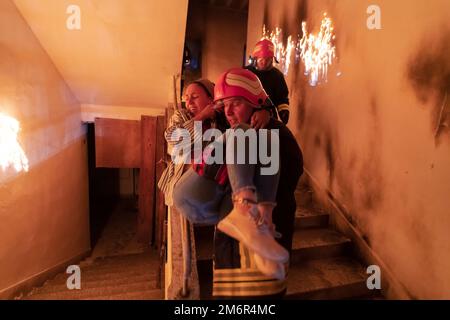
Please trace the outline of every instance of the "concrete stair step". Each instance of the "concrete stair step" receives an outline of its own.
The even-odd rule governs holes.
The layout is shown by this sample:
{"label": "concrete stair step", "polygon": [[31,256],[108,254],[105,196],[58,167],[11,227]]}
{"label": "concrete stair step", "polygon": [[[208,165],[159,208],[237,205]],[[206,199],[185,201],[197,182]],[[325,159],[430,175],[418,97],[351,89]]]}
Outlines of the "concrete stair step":
{"label": "concrete stair step", "polygon": [[94,271],[109,272],[109,271],[114,272],[117,270],[121,271],[124,270],[129,270],[135,268],[139,269],[140,268],[147,267],[150,269],[157,269],[159,265],[159,256],[155,253],[147,253],[143,254],[125,255],[119,256],[101,257],[89,262],[89,259],[87,259],[80,264],[81,270],[87,273]]}
{"label": "concrete stair step", "polygon": [[159,289],[154,289],[156,290],[148,290],[144,291],[127,293],[111,295],[102,296],[98,296],[94,298],[88,298],[84,300],[164,300],[164,295],[163,290]]}
{"label": "concrete stair step", "polygon": [[117,264],[101,265],[94,265],[82,267],[81,268],[82,273],[88,274],[91,273],[113,273],[122,272],[125,270],[141,270],[139,269],[154,270],[156,273],[156,269],[157,269],[159,265],[156,261],[152,263],[143,262],[141,263],[127,264],[121,264],[115,265]]}
{"label": "concrete stair step", "polygon": [[310,206],[313,202],[313,192],[311,189],[307,188],[296,189],[294,196],[295,194],[295,196],[297,207],[306,207]]}
{"label": "concrete stair step", "polygon": [[158,264],[159,256],[155,254],[140,254],[138,255],[129,255],[119,256],[103,257],[92,260],[89,258],[80,263],[80,267],[87,269],[93,267],[98,268],[114,266],[123,266],[127,267],[130,266],[146,264],[150,265],[154,264]]}
{"label": "concrete stair step", "polygon": [[371,290],[368,289],[366,285],[367,275],[363,266],[359,263],[347,257],[337,257],[333,258],[304,261],[300,264],[291,266],[289,271],[288,280],[288,287],[286,299],[347,299],[355,297],[359,297],[371,294]]}
{"label": "concrete stair step", "polygon": [[[122,266],[112,266],[108,268],[81,268],[81,277],[82,281],[84,281],[114,279],[124,278],[142,275],[158,276],[159,266],[157,266],[142,264],[144,265],[132,266],[128,267]],[[52,280],[50,280],[53,284],[64,283],[70,275],[64,272],[59,274]]]}
{"label": "concrete stair step", "polygon": [[79,290],[70,290],[58,292],[45,293],[39,294],[33,294],[25,298],[27,300],[67,300],[90,299],[103,296],[109,296],[123,294],[127,293],[147,291],[156,289],[154,284],[148,281],[133,283],[128,283],[120,285],[115,285],[107,286],[96,288],[83,288],[83,287]]}
{"label": "concrete stair step", "polygon": [[304,229],[296,230],[293,237],[293,241],[291,259],[292,264],[306,260],[313,259],[317,259],[333,257],[349,253],[350,249],[351,240],[339,233],[331,229],[325,228],[318,228],[316,229]]}
{"label": "concrete stair step", "polygon": [[[157,276],[149,274],[138,274],[136,275],[129,275],[115,279],[116,278],[97,279],[99,278],[86,279],[81,276],[81,285],[82,289],[97,288],[128,284],[134,283],[138,283],[147,282],[153,285],[154,288],[156,288],[158,279]],[[63,281],[56,282],[48,281],[44,286],[35,290],[35,294],[39,294],[57,292],[68,291],[66,281],[62,282]]]}
{"label": "concrete stair step", "polygon": [[319,209],[313,209],[305,207],[297,207],[295,225],[296,229],[316,228],[325,227],[329,226],[329,214]]}
{"label": "concrete stair step", "polygon": [[98,258],[92,261],[86,260],[80,263],[81,269],[81,290],[68,290],[66,284],[67,279],[70,275],[63,272],[59,274],[53,279],[48,281],[40,288],[35,288],[25,299],[79,299],[100,296],[115,295],[137,291],[141,292],[156,289],[159,278],[159,258],[157,254],[145,253],[143,254],[138,254],[104,257]]}
{"label": "concrete stair step", "polygon": [[381,290],[368,290],[371,291],[371,292],[362,296],[356,297],[352,297],[347,299],[354,300],[386,300],[386,298],[382,295]]}

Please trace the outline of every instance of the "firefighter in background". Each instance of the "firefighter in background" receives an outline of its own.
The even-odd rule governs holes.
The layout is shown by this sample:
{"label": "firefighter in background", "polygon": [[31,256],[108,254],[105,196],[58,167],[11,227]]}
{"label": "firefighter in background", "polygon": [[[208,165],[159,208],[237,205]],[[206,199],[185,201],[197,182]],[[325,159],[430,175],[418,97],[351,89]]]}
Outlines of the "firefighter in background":
{"label": "firefighter in background", "polygon": [[[246,68],[256,74],[273,103],[276,109],[277,110],[272,110],[272,113],[277,113],[281,121],[286,125],[289,119],[289,97],[288,99],[289,92],[283,73],[272,65],[275,58],[275,48],[272,42],[266,38],[256,43],[252,56],[255,60],[254,64],[247,66]],[[265,112],[260,112],[256,117],[262,117],[266,116]],[[272,116],[276,118],[276,114]],[[265,122],[262,118],[261,122]],[[254,120],[260,122],[257,119]]]}

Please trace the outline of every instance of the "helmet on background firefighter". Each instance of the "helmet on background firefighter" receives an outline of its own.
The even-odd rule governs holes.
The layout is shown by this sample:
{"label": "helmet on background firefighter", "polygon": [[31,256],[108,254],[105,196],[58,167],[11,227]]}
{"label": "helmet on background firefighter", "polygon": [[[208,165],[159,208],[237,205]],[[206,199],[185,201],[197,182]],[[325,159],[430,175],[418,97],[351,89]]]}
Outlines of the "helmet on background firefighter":
{"label": "helmet on background firefighter", "polygon": [[256,43],[255,47],[253,51],[252,56],[255,58],[274,58],[275,56],[275,47],[273,43],[269,40],[267,39],[263,39]]}
{"label": "helmet on background firefighter", "polygon": [[248,70],[240,68],[234,68],[225,72],[221,75],[216,83],[214,90],[214,102],[219,103],[224,99],[234,97],[241,97],[245,99],[255,108],[261,108],[271,103],[269,98],[257,76],[255,74]]}

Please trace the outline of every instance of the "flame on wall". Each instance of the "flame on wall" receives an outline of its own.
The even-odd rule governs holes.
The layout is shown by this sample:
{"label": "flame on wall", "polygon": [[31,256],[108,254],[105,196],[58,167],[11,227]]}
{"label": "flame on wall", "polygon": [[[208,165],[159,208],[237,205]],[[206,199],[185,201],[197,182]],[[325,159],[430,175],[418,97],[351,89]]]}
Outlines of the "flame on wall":
{"label": "flame on wall", "polygon": [[296,48],[295,42],[292,40],[292,36],[290,35],[287,40],[286,44],[283,43],[282,34],[282,29],[277,27],[274,31],[269,32],[263,24],[263,34],[260,40],[267,39],[271,41],[274,45],[275,49],[275,57],[279,66],[280,66],[282,72],[287,76],[290,67],[292,51]]}
{"label": "flame on wall", "polygon": [[336,57],[335,48],[332,44],[332,40],[334,39],[332,23],[331,19],[324,14],[319,33],[316,35],[307,33],[306,22],[302,23],[303,38],[298,43],[296,48],[304,64],[305,70],[305,75],[309,76],[309,82],[312,87],[323,81],[327,81],[328,68],[332,63],[334,58]]}
{"label": "flame on wall", "polygon": [[29,165],[28,160],[24,152],[17,139],[20,128],[19,122],[15,119],[6,115],[0,113],[0,165],[4,172],[8,167],[13,166],[16,171],[19,172],[23,170],[28,172]]}
{"label": "flame on wall", "polygon": [[298,34],[297,41],[293,41],[290,34],[284,44],[282,37],[282,29],[277,27],[269,33],[264,24],[261,39],[267,39],[273,42],[275,49],[275,57],[282,72],[286,75],[288,75],[293,53],[295,51],[295,61],[296,65],[300,60],[303,62],[305,76],[309,77],[309,85],[314,86],[327,81],[327,76],[329,67],[333,62],[336,57],[336,50],[333,41],[335,38],[332,20],[325,13],[321,23],[320,31],[316,34],[308,33],[306,22],[302,22],[302,39]]}

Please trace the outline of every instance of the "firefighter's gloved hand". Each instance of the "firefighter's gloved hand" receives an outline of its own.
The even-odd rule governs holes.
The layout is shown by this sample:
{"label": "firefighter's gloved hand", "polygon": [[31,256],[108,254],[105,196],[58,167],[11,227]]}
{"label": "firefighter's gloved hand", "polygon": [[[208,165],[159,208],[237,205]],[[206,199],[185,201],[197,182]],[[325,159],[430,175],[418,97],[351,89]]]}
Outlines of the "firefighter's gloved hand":
{"label": "firefighter's gloved hand", "polygon": [[288,123],[289,119],[289,110],[283,110],[279,111],[279,116],[281,121],[286,125]]}

